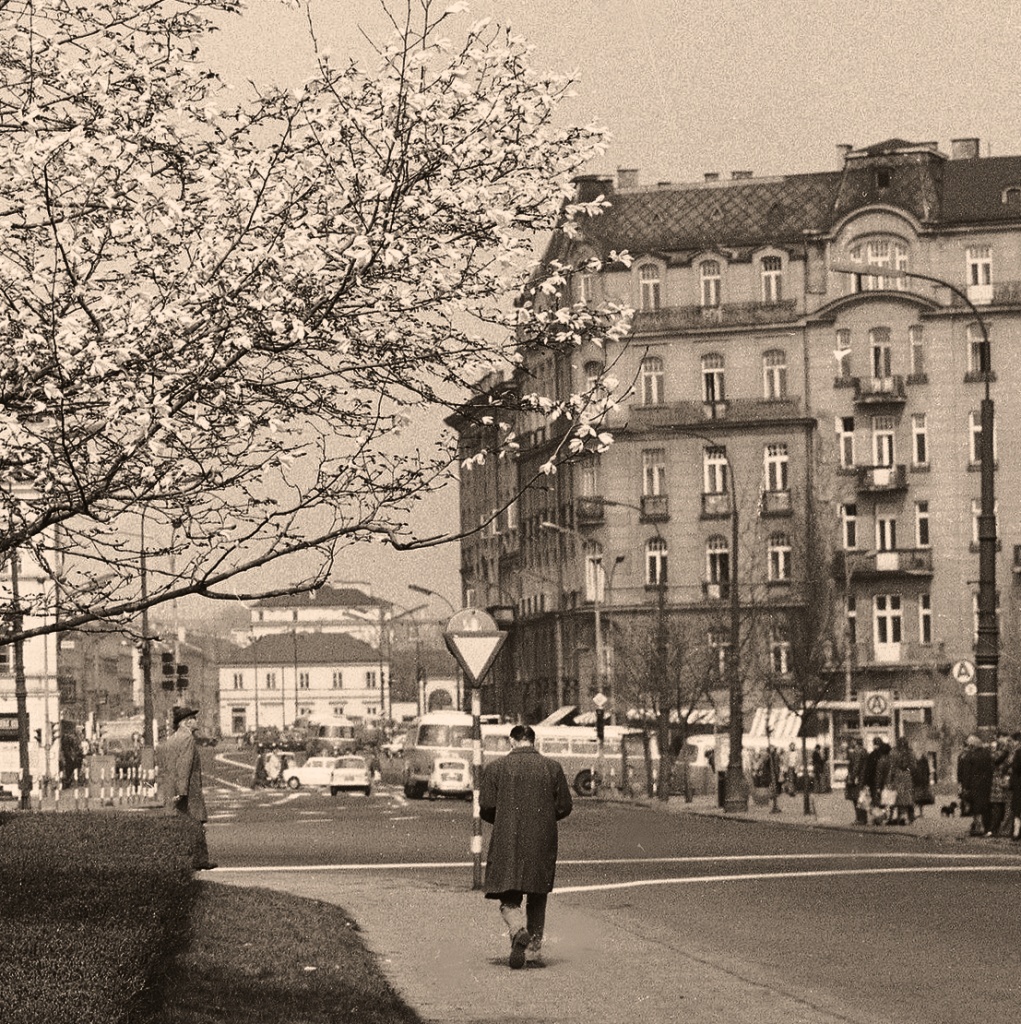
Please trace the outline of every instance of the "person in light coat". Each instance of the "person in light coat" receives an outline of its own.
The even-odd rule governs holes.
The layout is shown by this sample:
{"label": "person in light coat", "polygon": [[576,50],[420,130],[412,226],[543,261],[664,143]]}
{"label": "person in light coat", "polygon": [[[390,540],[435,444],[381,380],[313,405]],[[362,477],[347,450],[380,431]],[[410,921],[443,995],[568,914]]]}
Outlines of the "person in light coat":
{"label": "person in light coat", "polygon": [[570,815],[574,804],[561,764],[538,753],[535,748],[535,731],[528,725],[517,725],[510,732],[511,748],[508,754],[484,767],[480,788],[480,816],[493,826],[488,852],[484,886],[486,899],[499,900],[501,915],[508,927],[511,942],[510,967],[519,970],[529,961],[538,966],[543,964],[541,950],[545,925],[547,897],[554,885],[558,846],[558,822]]}
{"label": "person in light coat", "polygon": [[194,822],[193,867],[197,870],[207,870],[216,866],[210,862],[205,833],[207,815],[202,785],[201,763],[194,734],[198,723],[198,710],[177,705],[172,711],[174,731],[156,750],[157,780],[163,797],[165,813],[169,815],[181,814]]}

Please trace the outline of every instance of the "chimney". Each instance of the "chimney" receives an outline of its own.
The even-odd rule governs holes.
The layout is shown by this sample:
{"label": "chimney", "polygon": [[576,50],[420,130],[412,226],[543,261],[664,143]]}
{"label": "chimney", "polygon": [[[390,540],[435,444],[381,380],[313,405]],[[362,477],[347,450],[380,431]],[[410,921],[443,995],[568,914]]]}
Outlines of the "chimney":
{"label": "chimney", "polygon": [[979,149],[979,138],[962,138],[951,140],[951,159],[958,160],[976,159],[980,156]]}
{"label": "chimney", "polygon": [[576,186],[577,192],[576,201],[580,203],[590,202],[596,199],[601,195],[607,195],[613,192],[613,178],[595,174],[574,176],[572,183]]}
{"label": "chimney", "polygon": [[705,172],[704,177],[705,182],[714,182],[719,180],[720,176],[718,172]]}
{"label": "chimney", "polygon": [[617,186],[619,190],[630,189],[637,188],[639,183],[639,170],[636,168],[618,168],[617,173]]}
{"label": "chimney", "polygon": [[838,144],[837,147],[838,164],[841,170],[842,170],[847,157],[853,149],[853,146],[849,144]]}
{"label": "chimney", "polygon": [[744,180],[751,179],[754,173],[750,170],[734,170],[732,173],[732,180]]}

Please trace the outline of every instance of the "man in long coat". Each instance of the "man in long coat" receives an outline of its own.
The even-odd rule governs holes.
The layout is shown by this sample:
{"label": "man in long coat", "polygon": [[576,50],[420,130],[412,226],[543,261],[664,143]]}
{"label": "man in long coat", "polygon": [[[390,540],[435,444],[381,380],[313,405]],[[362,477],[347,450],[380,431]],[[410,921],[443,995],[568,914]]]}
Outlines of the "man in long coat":
{"label": "man in long coat", "polygon": [[174,732],[156,749],[157,778],[163,799],[165,811],[168,815],[181,814],[194,821],[193,867],[197,870],[207,870],[216,866],[210,862],[204,827],[207,817],[202,787],[201,763],[194,734],[198,723],[198,710],[179,706],[172,709]]}
{"label": "man in long coat", "polygon": [[510,968],[523,968],[527,960],[542,966],[541,951],[548,893],[553,890],[558,846],[558,822],[572,812],[573,800],[561,765],[535,751],[535,731],[528,725],[517,725],[510,732],[511,749],[507,755],[485,766],[480,787],[480,812],[482,819],[493,825],[485,874],[485,898],[499,900],[501,914],[508,927],[511,940]]}

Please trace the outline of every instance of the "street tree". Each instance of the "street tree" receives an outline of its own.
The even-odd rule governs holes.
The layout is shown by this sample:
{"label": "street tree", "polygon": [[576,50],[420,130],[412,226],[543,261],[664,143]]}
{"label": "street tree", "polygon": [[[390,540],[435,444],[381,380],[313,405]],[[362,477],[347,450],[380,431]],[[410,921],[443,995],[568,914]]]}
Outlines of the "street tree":
{"label": "street tree", "polygon": [[[526,42],[490,21],[470,22],[465,4],[412,0],[388,10],[394,33],[376,45],[373,66],[333,60],[308,33],[316,71],[298,88],[264,84],[238,99],[204,61],[202,46],[218,18],[243,16],[244,4],[230,0],[5,0],[0,31],[0,316],[6,341],[0,352],[0,560],[21,556],[45,584],[21,595],[60,606],[59,622],[30,613],[7,641],[99,619],[125,623],[141,609],[189,595],[235,599],[318,586],[346,544],[376,541],[404,548],[453,539],[412,535],[408,511],[457,473],[454,439],[422,437],[422,413],[457,408],[470,384],[490,370],[517,367],[519,340],[561,349],[625,332],[626,313],[507,299],[520,294],[555,295],[571,268],[552,265],[539,277],[534,267],[535,236],[597,214],[605,203],[572,204],[570,178],[606,144],[600,128],[565,125],[559,111],[572,86],[567,78],[534,70]],[[563,453],[609,444],[592,404],[579,395],[557,402],[524,393],[514,401],[572,426]],[[514,442],[498,404],[476,411],[497,425],[499,451]],[[280,3],[280,18],[312,16],[294,3]]]}

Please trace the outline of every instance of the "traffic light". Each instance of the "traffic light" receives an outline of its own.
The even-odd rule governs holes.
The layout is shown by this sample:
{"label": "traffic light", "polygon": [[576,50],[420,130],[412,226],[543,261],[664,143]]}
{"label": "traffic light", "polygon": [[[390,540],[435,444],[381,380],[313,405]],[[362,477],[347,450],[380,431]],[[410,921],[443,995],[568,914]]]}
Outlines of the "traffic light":
{"label": "traffic light", "polygon": [[162,688],[165,690],[173,690],[175,683],[175,669],[174,656],[172,652],[161,652],[162,679]]}
{"label": "traffic light", "polygon": [[187,688],[189,683],[188,674],[188,664],[178,664],[176,668],[177,676],[177,687],[182,690]]}

